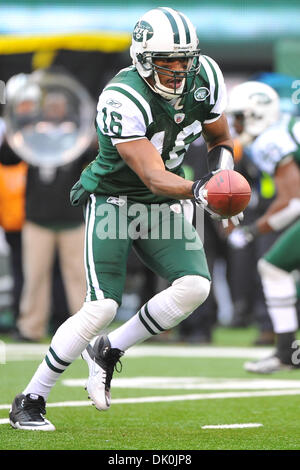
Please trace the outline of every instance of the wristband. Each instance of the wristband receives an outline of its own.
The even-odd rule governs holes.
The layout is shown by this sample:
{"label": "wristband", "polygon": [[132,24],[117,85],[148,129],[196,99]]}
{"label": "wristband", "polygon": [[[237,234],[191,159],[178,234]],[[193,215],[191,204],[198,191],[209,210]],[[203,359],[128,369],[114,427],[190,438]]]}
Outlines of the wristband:
{"label": "wristband", "polygon": [[218,145],[208,152],[208,161],[210,170],[221,169],[229,169],[234,170],[234,165],[233,150],[230,146],[224,145]]}

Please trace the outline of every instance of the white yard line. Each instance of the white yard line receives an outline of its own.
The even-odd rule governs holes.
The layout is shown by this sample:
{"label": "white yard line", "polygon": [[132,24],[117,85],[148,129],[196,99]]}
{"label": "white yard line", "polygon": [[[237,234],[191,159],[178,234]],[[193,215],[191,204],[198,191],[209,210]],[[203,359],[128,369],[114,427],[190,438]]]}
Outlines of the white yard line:
{"label": "white yard line", "polygon": [[5,418],[6,419],[0,419],[0,424],[8,424],[9,423],[9,419]]}
{"label": "white yard line", "polygon": [[[188,377],[151,377],[116,378],[112,378],[112,388],[117,388],[158,389],[171,389],[194,390],[256,390],[260,389],[264,390],[285,389],[300,389],[300,380],[281,380],[269,378],[267,379],[248,379],[244,378],[240,379],[234,378]],[[83,379],[68,379],[62,380],[62,384],[69,387],[85,387],[87,378]]]}
{"label": "white yard line", "polygon": [[233,429],[250,428],[254,428],[261,427],[264,425],[260,423],[242,423],[240,424],[234,424],[214,425],[206,425],[201,427],[201,429]]}
{"label": "white yard line", "polygon": [[[246,428],[250,428],[259,427],[263,426],[263,424],[257,423],[244,423],[242,424],[236,424],[216,425],[206,425],[201,427],[201,429],[229,429]],[[9,419],[7,418],[3,418],[5,419],[0,419],[0,424],[9,424]]]}
{"label": "white yard line", "polygon": [[[147,345],[133,347],[126,352],[126,357],[178,357],[187,358],[191,357],[200,358],[228,358],[259,359],[268,356],[273,350],[273,348],[259,347],[229,347],[203,346],[191,346],[187,345],[169,346]],[[20,361],[36,359],[41,359],[48,351],[49,345],[39,344],[3,343],[6,361]]]}
{"label": "white yard line", "polygon": [[[130,398],[112,399],[112,405],[123,404],[155,403],[164,402],[187,401],[201,400],[220,399],[242,398],[263,397],[271,397],[300,395],[300,389],[295,390],[282,390],[247,392],[230,392],[218,393],[196,394],[185,395],[163,396],[140,397],[136,398]],[[48,408],[63,407],[74,407],[91,406],[91,401],[71,401],[51,403],[46,404]],[[0,410],[6,410],[11,408],[11,404],[0,404]]]}

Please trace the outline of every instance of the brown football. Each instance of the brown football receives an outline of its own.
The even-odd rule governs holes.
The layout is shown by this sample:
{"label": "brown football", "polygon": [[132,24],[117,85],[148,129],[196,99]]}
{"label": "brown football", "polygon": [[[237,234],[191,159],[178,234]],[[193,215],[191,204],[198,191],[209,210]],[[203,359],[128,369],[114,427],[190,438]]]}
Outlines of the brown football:
{"label": "brown football", "polygon": [[232,170],[222,170],[217,173],[206,183],[205,188],[207,192],[206,197],[208,203],[208,207],[216,213],[225,217],[231,217],[240,213],[246,208],[250,200],[251,194],[251,189],[248,182],[239,172]]}

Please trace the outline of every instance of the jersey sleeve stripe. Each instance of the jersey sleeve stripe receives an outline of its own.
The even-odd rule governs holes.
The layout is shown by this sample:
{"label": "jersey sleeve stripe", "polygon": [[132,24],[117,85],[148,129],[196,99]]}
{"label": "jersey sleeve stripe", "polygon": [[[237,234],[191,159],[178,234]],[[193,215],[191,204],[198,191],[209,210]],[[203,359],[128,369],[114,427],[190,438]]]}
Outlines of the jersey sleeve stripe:
{"label": "jersey sleeve stripe", "polygon": [[133,102],[139,109],[143,115],[146,127],[153,121],[150,107],[146,100],[137,92],[128,85],[116,83],[105,88],[105,90],[112,90],[121,93]]}
{"label": "jersey sleeve stripe", "polygon": [[201,63],[203,66],[207,76],[209,82],[210,92],[210,104],[214,104],[215,88],[215,84],[214,75],[209,64],[204,56],[201,56]]}
{"label": "jersey sleeve stripe", "polygon": [[226,103],[227,101],[227,93],[224,79],[223,74],[218,65],[212,58],[208,59],[212,67],[215,71],[217,79],[216,82],[217,82],[217,86],[218,92],[217,101],[222,101],[222,95],[226,95],[225,96],[226,98],[223,97],[223,101],[225,98]]}
{"label": "jersey sleeve stripe", "polygon": [[209,65],[212,71],[214,78],[215,85],[214,96],[214,101],[216,104],[218,97],[218,88],[219,90],[218,82],[218,78],[217,73],[214,66],[213,65],[210,59],[206,56],[205,59]]}

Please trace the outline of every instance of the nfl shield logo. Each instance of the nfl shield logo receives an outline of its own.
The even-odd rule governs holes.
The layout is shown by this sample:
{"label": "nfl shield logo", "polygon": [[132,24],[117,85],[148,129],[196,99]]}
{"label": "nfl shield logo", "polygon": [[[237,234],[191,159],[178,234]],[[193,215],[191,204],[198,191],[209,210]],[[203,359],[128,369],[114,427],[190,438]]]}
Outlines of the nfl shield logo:
{"label": "nfl shield logo", "polygon": [[185,114],[183,113],[178,113],[174,115],[174,119],[177,124],[181,123],[184,119],[185,118]]}

